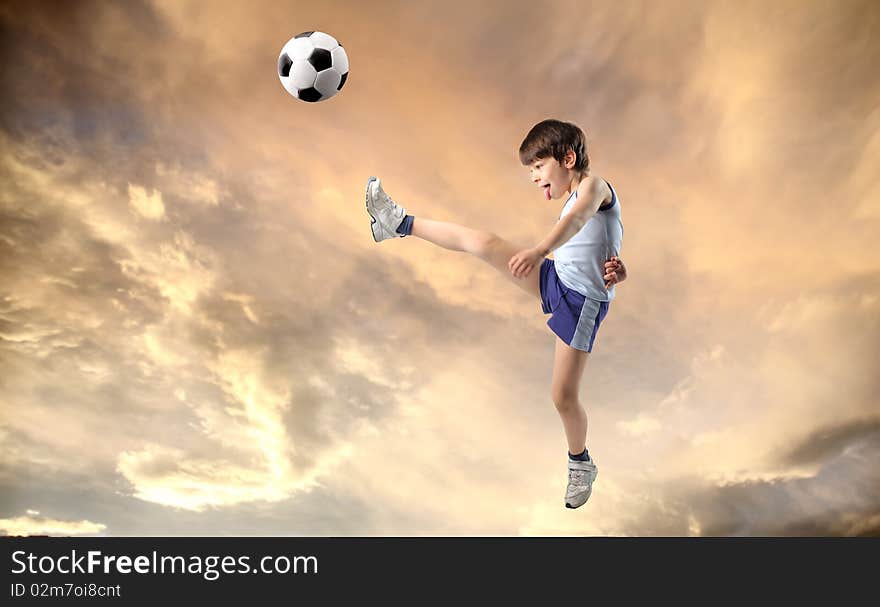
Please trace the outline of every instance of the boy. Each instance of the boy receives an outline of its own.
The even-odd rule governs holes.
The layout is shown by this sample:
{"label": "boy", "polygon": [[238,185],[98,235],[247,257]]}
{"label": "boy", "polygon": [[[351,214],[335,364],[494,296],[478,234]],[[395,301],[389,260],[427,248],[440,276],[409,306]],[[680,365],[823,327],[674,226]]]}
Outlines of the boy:
{"label": "boy", "polygon": [[[626,267],[618,257],[623,235],[619,200],[613,188],[603,179],[591,175],[584,133],[577,125],[556,120],[545,120],[534,126],[521,143],[519,154],[522,165],[529,167],[530,177],[548,200],[567,197],[560,218],[551,232],[536,246],[528,248],[517,247],[492,233],[409,215],[384,192],[379,178],[369,177],[366,189],[366,205],[375,241],[413,235],[450,250],[467,252],[485,261],[509,277],[520,287],[541,300],[544,313],[552,315],[547,324],[557,336],[551,395],[564,426],[568,444],[568,484],[565,495],[566,508],[578,508],[589,499],[598,468],[586,450],[587,416],[579,401],[579,383],[599,327],[614,296],[614,285],[626,279]],[[553,251],[554,259],[545,259]]]}

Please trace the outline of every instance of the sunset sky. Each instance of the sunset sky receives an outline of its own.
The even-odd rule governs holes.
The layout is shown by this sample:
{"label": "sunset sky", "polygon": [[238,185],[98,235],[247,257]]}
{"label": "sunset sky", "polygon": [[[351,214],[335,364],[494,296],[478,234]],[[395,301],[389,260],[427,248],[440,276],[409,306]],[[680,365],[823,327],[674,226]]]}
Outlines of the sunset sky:
{"label": "sunset sky", "polygon": [[[70,535],[672,535],[880,535],[880,70],[880,5],[875,2],[463,2],[190,2],[159,0],[152,2],[0,2],[2,81],[0,156],[0,533]],[[494,231],[515,242],[533,246],[551,230],[565,200],[545,201],[518,160],[518,145],[534,123],[549,117],[575,122],[587,133],[593,170],[619,193],[625,231],[621,255],[630,271],[602,325],[581,386],[589,421],[587,445],[600,470],[590,502],[575,511],[564,508],[567,443],[549,392],[555,340],[538,303],[479,260],[412,238],[373,243],[363,199],[366,179],[373,174],[410,213]],[[344,43],[352,68],[342,93],[320,104],[301,103],[283,90],[276,72],[279,50],[290,37],[307,30],[325,31]]]}

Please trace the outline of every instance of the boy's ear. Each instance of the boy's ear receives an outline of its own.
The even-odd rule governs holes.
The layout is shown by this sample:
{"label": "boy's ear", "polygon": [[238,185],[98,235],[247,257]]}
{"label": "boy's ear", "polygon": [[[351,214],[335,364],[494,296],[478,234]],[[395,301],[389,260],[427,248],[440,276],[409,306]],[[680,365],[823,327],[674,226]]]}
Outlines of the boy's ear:
{"label": "boy's ear", "polygon": [[564,160],[563,165],[566,168],[571,169],[574,167],[577,158],[576,155],[572,149],[569,149],[564,156]]}

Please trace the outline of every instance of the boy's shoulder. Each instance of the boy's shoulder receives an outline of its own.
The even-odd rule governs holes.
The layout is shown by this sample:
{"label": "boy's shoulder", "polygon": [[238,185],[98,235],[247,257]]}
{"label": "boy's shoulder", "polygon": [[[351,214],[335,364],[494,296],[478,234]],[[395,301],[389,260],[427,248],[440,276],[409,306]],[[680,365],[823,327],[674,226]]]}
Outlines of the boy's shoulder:
{"label": "boy's shoulder", "polygon": [[591,174],[583,178],[579,183],[577,190],[577,195],[580,200],[584,195],[591,199],[601,198],[600,206],[606,205],[612,201],[613,195],[609,184],[605,179],[595,174]]}

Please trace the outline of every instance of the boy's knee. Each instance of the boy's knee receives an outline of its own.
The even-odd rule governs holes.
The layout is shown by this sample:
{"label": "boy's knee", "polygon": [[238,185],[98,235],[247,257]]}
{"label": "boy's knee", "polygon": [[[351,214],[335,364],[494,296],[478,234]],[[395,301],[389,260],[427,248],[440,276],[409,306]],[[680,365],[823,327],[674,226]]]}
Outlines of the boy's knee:
{"label": "boy's knee", "polygon": [[554,388],[552,392],[552,399],[556,407],[559,411],[574,409],[579,405],[578,395],[576,391],[566,388]]}
{"label": "boy's knee", "polygon": [[474,253],[478,256],[486,259],[502,240],[499,236],[491,232],[485,231],[479,231],[474,238]]}

